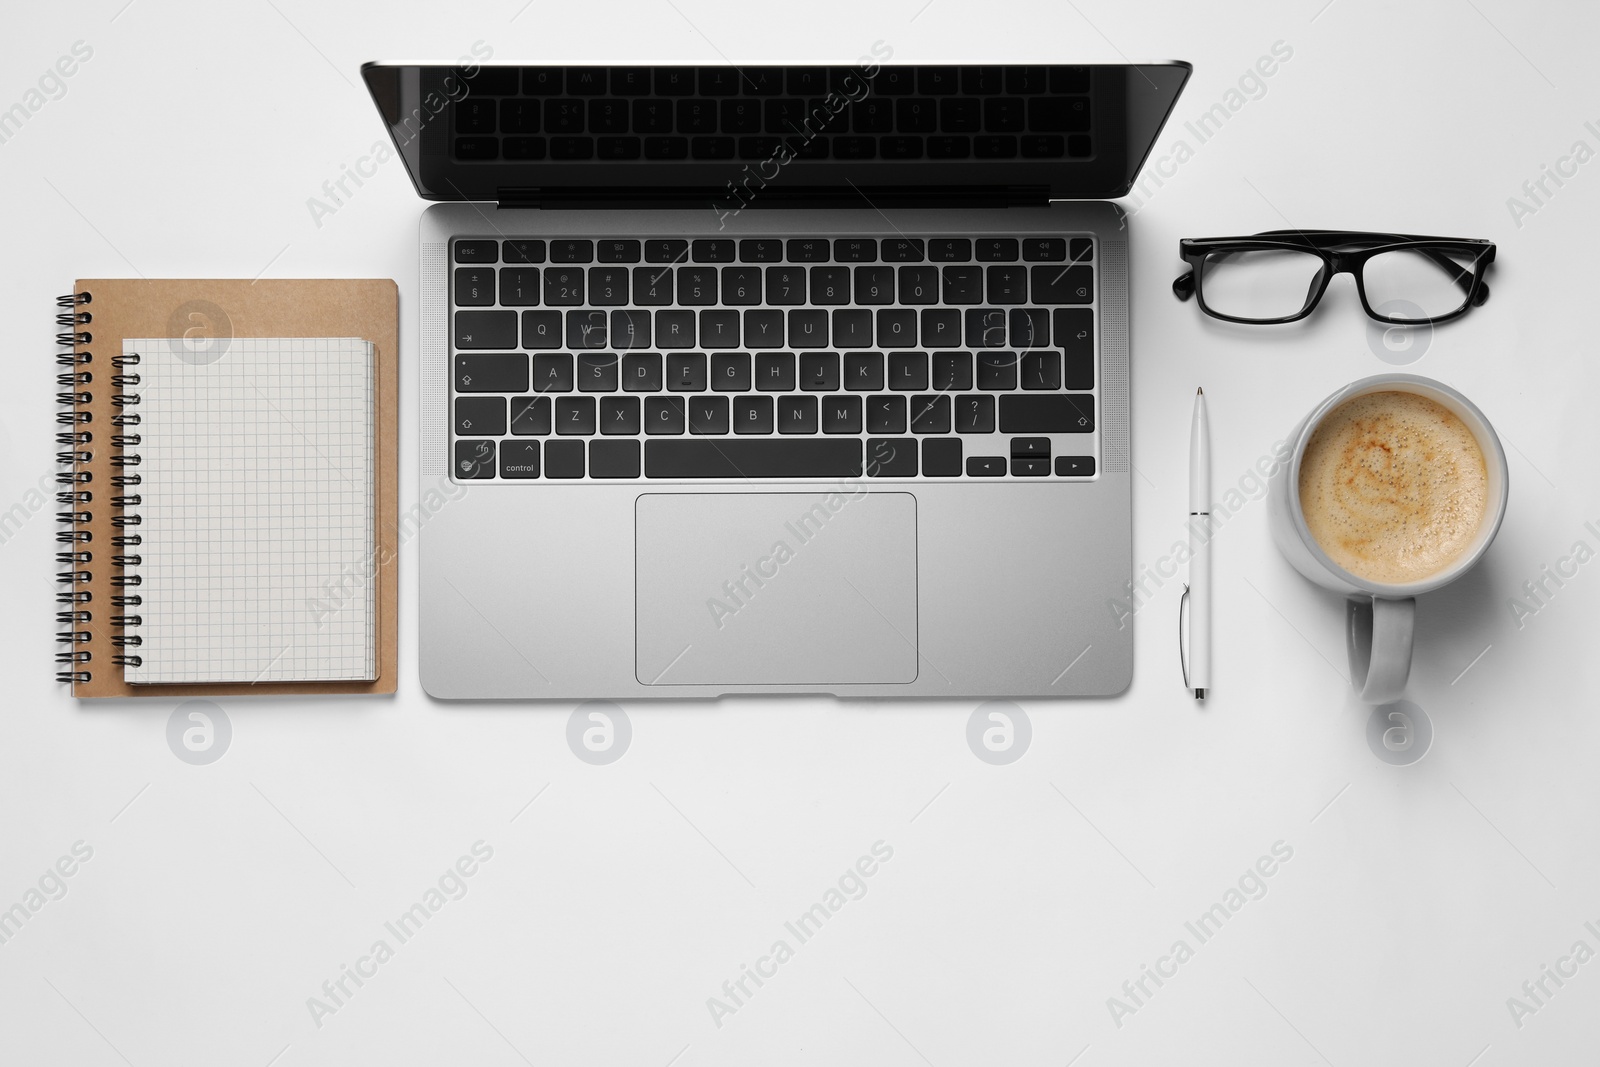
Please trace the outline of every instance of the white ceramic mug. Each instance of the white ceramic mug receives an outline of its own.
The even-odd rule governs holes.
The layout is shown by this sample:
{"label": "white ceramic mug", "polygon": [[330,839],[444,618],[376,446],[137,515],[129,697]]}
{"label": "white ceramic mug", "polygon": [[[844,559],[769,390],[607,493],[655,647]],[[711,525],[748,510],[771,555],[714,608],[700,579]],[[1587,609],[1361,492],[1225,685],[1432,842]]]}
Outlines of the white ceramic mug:
{"label": "white ceramic mug", "polygon": [[[1348,596],[1346,635],[1352,685],[1368,704],[1385,704],[1400,698],[1410,673],[1415,620],[1415,597],[1450,583],[1477,563],[1496,536],[1504,517],[1508,496],[1508,466],[1503,447],[1491,424],[1479,409],[1458,391],[1432,379],[1406,374],[1387,374],[1361,379],[1332,394],[1304,417],[1290,434],[1290,462],[1281,465],[1270,483],[1269,516],[1273,537],[1281,552],[1295,569],[1315,583]],[[1299,480],[1301,465],[1308,442],[1327,414],[1352,398],[1383,391],[1411,392],[1435,401],[1455,414],[1470,429],[1484,457],[1488,478],[1487,511],[1471,546],[1448,566],[1420,581],[1400,584],[1373,582],[1336,565],[1311,535],[1300,503]]]}

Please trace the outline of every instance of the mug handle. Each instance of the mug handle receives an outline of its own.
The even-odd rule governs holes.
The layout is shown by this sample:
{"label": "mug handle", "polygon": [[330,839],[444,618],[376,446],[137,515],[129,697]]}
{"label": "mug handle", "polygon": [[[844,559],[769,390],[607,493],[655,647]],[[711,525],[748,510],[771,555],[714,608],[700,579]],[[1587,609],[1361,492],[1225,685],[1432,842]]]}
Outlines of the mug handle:
{"label": "mug handle", "polygon": [[1364,702],[1373,705],[1386,704],[1400,699],[1408,679],[1412,658],[1415,618],[1415,598],[1390,599],[1366,596],[1350,599],[1347,604],[1347,649],[1352,684]]}

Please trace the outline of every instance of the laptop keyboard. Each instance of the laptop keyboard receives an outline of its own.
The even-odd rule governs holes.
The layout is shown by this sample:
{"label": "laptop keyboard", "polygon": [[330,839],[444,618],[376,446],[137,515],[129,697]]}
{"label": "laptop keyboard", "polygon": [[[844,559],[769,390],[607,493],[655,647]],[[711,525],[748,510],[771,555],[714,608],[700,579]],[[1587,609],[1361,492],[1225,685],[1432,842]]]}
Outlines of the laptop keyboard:
{"label": "laptop keyboard", "polygon": [[897,234],[872,237],[456,239],[453,243],[451,405],[454,477],[460,480],[658,480],[1087,478],[1097,472],[1096,248],[1090,237],[912,238]]}

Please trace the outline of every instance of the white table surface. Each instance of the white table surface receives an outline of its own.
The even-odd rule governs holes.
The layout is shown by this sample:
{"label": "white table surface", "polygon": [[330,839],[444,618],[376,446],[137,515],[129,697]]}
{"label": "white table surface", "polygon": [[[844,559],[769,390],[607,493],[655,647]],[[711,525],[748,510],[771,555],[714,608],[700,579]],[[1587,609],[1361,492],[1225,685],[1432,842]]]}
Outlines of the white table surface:
{"label": "white table surface", "polygon": [[[232,738],[222,759],[198,767],[175,758],[166,731],[177,702],[77,703],[52,681],[54,505],[30,515],[1,545],[0,909],[19,902],[76,842],[93,853],[0,949],[0,1061],[9,1064],[860,1064],[1560,1064],[1593,1056],[1600,1021],[1600,961],[1560,963],[1579,941],[1600,952],[1595,635],[1600,562],[1589,561],[1520,621],[1511,602],[1580,543],[1600,550],[1595,294],[1600,161],[1588,161],[1518,220],[1507,203],[1581,141],[1600,151],[1594,8],[1485,0],[1119,5],[818,2],[775,6],[683,0],[617,5],[241,3],[98,0],[12,10],[0,43],[0,109],[14,104],[78,40],[94,53],[0,150],[6,386],[0,390],[0,513],[52,471],[52,298],[84,276],[394,276],[402,289],[402,507],[417,499],[416,220],[423,206],[394,162],[316,226],[306,201],[385,136],[356,74],[365,59],[454,59],[482,40],[500,61],[850,62],[880,39],[904,62],[1192,60],[1197,70],[1157,151],[1194,150],[1133,217],[1135,560],[1154,567],[1183,534],[1187,423],[1195,384],[1211,399],[1218,491],[1239,481],[1310,406],[1346,381],[1403,365],[1471,395],[1502,432],[1511,460],[1511,510],[1492,552],[1468,579],[1422,600],[1410,696],[1434,732],[1425,759],[1385,763],[1346,684],[1339,601],[1304,582],[1273,552],[1259,498],[1238,509],[1216,544],[1216,693],[1201,711],[1182,689],[1173,644],[1180,580],[1164,580],[1137,616],[1136,680],[1119,700],[1025,703],[1033,736],[1023,757],[1001,767],[978,760],[965,739],[972,707],[796,700],[626,706],[632,744],[609,766],[581,762],[565,741],[571,706],[459,706],[430,701],[416,681],[416,546],[403,553],[400,693],[395,699],[220,701]],[[1347,277],[1303,328],[1226,330],[1170,296],[1178,238],[1294,226],[1430,232],[1498,241],[1492,300],[1416,348],[1380,360]],[[404,944],[384,929],[481,840],[494,855]],[[784,930],[880,840],[894,855],[804,944]],[[1280,40],[1294,53],[1203,145],[1185,129]],[[1278,843],[1293,855],[1203,944],[1187,928]],[[395,951],[331,1013],[314,1020],[308,1000],[383,939]],[[719,1021],[707,1002],[783,938],[794,954]],[[1193,954],[1136,1003],[1122,989],[1182,939]],[[1534,1002],[1521,988],[1547,965],[1577,972]]]}

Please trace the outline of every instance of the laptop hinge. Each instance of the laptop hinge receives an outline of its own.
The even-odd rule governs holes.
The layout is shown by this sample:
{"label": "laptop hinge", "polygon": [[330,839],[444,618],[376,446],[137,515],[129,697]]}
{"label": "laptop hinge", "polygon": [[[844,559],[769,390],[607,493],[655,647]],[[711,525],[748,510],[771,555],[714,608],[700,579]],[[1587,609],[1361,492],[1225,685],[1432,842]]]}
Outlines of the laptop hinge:
{"label": "laptop hinge", "polygon": [[770,187],[758,190],[742,190],[736,196],[726,187],[561,187],[501,188],[496,202],[500,208],[576,209],[581,208],[707,208],[720,215],[764,207],[889,208],[990,207],[1042,206],[1050,202],[1046,186],[897,186],[849,185],[842,186]]}

